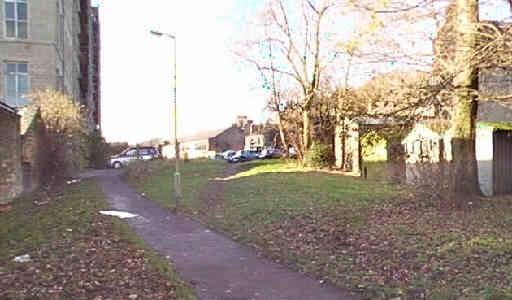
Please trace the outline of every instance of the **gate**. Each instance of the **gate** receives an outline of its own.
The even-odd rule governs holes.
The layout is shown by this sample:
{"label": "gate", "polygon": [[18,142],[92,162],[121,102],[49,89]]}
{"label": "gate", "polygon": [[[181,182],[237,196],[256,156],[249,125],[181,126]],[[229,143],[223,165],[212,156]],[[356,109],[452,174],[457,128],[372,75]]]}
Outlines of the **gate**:
{"label": "gate", "polygon": [[496,130],[493,134],[493,177],[494,193],[495,195],[506,194],[512,194],[512,130]]}

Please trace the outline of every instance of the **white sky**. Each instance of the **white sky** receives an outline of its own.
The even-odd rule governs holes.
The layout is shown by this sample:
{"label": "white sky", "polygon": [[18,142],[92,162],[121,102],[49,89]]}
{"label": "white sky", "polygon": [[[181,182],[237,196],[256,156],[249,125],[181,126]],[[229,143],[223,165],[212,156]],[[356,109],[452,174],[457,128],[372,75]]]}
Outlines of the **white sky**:
{"label": "white sky", "polygon": [[171,131],[171,118],[173,62],[173,41],[168,38],[152,36],[149,31],[154,30],[171,33],[177,37],[177,72],[178,136],[189,135],[201,130],[211,130],[230,126],[238,115],[246,115],[257,122],[264,121],[265,93],[256,87],[262,84],[251,79],[248,73],[232,62],[229,47],[232,37],[240,27],[240,20],[245,13],[246,5],[240,6],[240,1],[234,0],[213,1],[209,0],[184,1],[174,0],[146,0],[143,5],[133,0],[102,0],[100,6],[102,61],[102,131],[108,141],[127,141],[131,143],[147,140],[154,137],[168,139]]}
{"label": "white sky", "polygon": [[[93,0],[100,4],[102,100],[102,131],[108,141],[125,141],[134,143],[154,138],[168,139],[173,137],[171,118],[173,62],[173,41],[168,38],[152,36],[148,31],[153,30],[171,33],[177,37],[177,72],[178,136],[190,135],[202,130],[220,129],[230,126],[238,115],[245,115],[257,122],[265,121],[264,105],[266,97],[260,78],[253,78],[254,72],[235,64],[230,55],[230,45],[235,35],[241,35],[244,17],[264,1],[258,0],[147,0],[143,2],[134,0]],[[492,1],[497,6],[486,8],[481,7],[480,18],[502,19],[501,13],[509,14],[508,6],[501,6]]]}

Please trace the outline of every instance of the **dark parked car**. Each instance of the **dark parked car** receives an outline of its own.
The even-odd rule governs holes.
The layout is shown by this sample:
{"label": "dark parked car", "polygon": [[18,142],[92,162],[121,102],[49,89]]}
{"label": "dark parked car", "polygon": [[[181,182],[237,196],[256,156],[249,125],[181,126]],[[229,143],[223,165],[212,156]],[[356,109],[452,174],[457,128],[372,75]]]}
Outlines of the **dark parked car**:
{"label": "dark parked car", "polygon": [[282,156],[282,153],[280,149],[265,149],[260,153],[258,158],[262,159],[279,158]]}
{"label": "dark parked car", "polygon": [[160,154],[156,148],[152,147],[131,147],[126,149],[119,154],[113,156],[109,159],[108,163],[108,167],[113,168],[120,168],[135,160],[149,160],[156,159],[160,158]]}

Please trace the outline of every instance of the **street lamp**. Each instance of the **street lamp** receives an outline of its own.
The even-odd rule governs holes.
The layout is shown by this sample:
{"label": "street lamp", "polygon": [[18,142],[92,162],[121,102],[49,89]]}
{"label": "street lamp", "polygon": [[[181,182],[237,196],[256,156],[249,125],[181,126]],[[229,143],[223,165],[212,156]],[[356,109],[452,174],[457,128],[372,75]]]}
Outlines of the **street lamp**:
{"label": "street lamp", "polygon": [[170,38],[174,41],[174,69],[173,92],[173,96],[174,100],[173,105],[174,130],[175,157],[175,170],[174,181],[175,203],[175,212],[177,211],[179,202],[182,196],[181,192],[181,188],[179,164],[179,148],[177,136],[177,112],[176,89],[176,80],[177,76],[176,61],[176,36],[166,33],[159,32],[157,31],[151,30],[150,33],[159,37],[164,36]]}

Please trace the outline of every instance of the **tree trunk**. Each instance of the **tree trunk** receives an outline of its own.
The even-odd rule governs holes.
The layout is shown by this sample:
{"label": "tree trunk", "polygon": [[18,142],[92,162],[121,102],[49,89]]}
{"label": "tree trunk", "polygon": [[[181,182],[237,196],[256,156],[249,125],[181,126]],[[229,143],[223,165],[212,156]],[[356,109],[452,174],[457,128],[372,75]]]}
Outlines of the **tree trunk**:
{"label": "tree trunk", "polygon": [[454,79],[455,92],[454,111],[452,118],[453,140],[452,139],[453,163],[455,179],[454,192],[461,194],[477,194],[479,190],[478,186],[476,156],[475,155],[475,126],[477,107],[476,97],[472,90],[477,88],[476,81],[477,77],[475,67],[471,64],[470,59],[475,47],[475,33],[478,20],[478,0],[457,0],[457,22],[456,24],[458,33],[456,43],[456,67],[460,71]]}
{"label": "tree trunk", "polygon": [[311,145],[311,113],[309,108],[304,108],[303,113],[303,149],[302,151],[304,155],[310,147]]}
{"label": "tree trunk", "polygon": [[284,128],[282,122],[281,113],[278,111],[277,113],[278,125],[281,142],[283,151],[285,151],[286,154],[288,154],[288,146],[286,142],[285,137]]}

